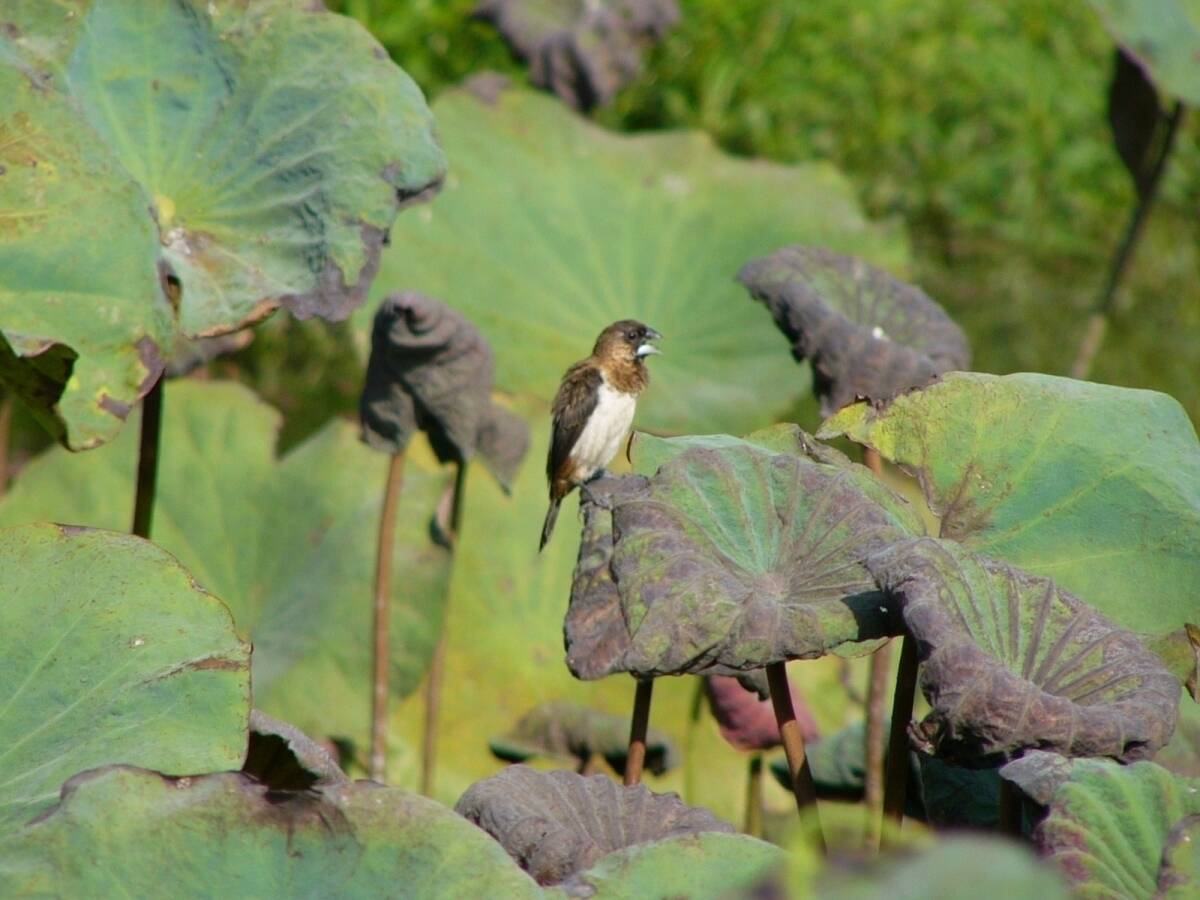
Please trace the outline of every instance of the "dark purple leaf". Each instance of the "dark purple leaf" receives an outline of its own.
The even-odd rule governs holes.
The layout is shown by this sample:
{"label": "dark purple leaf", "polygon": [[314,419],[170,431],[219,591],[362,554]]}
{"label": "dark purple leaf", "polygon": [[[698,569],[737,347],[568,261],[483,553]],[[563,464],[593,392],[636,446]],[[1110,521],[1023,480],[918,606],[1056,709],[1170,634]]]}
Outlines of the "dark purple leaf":
{"label": "dark purple leaf", "polygon": [[1147,188],[1153,163],[1152,153],[1160,127],[1166,118],[1156,89],[1141,64],[1119,46],[1114,52],[1114,69],[1108,97],[1108,114],[1116,149],[1132,178],[1139,194],[1143,194]]}
{"label": "dark purple leaf", "polygon": [[[781,745],[779,730],[771,699],[761,699],[757,693],[748,690],[735,678],[727,676],[708,676],[704,679],[706,692],[713,715],[717,721],[722,737],[736,749],[744,751],[768,750]],[[818,740],[819,731],[811,712],[801,696],[792,688],[792,703],[801,732],[806,742]]]}

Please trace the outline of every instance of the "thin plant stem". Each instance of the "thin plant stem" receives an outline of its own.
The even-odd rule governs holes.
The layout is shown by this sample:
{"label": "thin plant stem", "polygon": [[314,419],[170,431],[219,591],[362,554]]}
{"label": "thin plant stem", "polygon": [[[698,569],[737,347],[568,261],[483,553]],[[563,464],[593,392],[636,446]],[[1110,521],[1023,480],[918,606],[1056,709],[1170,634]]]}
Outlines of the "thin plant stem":
{"label": "thin plant stem", "polygon": [[7,489],[9,468],[9,457],[11,434],[11,426],[14,404],[12,394],[5,394],[0,399],[0,497],[3,497]]}
{"label": "thin plant stem", "polygon": [[623,780],[624,786],[631,786],[640,783],[645,759],[648,724],[654,683],[653,679],[637,680],[628,750]]}
{"label": "thin plant stem", "polygon": [[[438,729],[445,668],[446,634],[450,611],[448,599],[443,612],[443,624],[432,658],[426,683],[424,729],[422,742],[421,793],[426,796],[433,796],[436,768]],[[461,461],[456,464],[455,480],[452,497],[449,535],[452,548],[457,549],[462,522],[467,464]]]}
{"label": "thin plant stem", "polygon": [[695,748],[705,693],[704,677],[693,678],[694,686],[684,735],[683,758],[683,786],[685,803],[697,804],[697,753]]}
{"label": "thin plant stem", "polygon": [[[891,673],[891,644],[886,642],[871,655],[866,703],[864,795],[867,819],[865,839],[869,848],[874,849],[878,847],[883,806],[883,792],[885,745],[884,726],[888,685]],[[876,478],[882,478],[883,466],[881,455],[872,448],[864,446],[862,450],[864,464],[872,471]]]}
{"label": "thin plant stem", "polygon": [[811,832],[811,840],[820,853],[825,854],[825,844],[817,813],[815,787],[806,754],[803,736],[795,716],[785,664],[781,662],[775,662],[767,665],[766,670],[772,702],[787,760],[797,807],[803,827]]}
{"label": "thin plant stem", "polygon": [[589,776],[595,773],[596,766],[594,753],[589,752],[580,758],[576,771],[577,773],[583,776]]}
{"label": "thin plant stem", "polygon": [[910,634],[902,639],[900,660],[893,700],[890,732],[885,771],[885,789],[883,806],[885,826],[889,821],[898,828],[902,820],[907,785],[908,761],[908,728],[912,717],[917,680],[918,664],[916,641]]}
{"label": "thin plant stem", "polygon": [[134,535],[149,539],[151,531],[155,499],[161,436],[161,426],[164,378],[160,377],[143,399],[140,428],[140,435],[132,531]]}
{"label": "thin plant stem", "polygon": [[749,756],[744,832],[748,835],[761,838],[763,834],[763,755],[760,751]]}
{"label": "thin plant stem", "polygon": [[1156,199],[1159,186],[1184,116],[1185,106],[1177,101],[1166,121],[1166,130],[1153,164],[1141,189],[1135,206],[1109,270],[1108,276],[1089,316],[1084,335],[1070,371],[1071,377],[1085,380],[1089,375],[1095,358],[1102,344],[1118,289],[1130,265],[1150,211]]}
{"label": "thin plant stem", "polygon": [[1007,779],[1000,778],[998,828],[1000,833],[1020,838],[1022,832],[1022,800],[1019,788]]}
{"label": "thin plant stem", "polygon": [[393,454],[389,461],[384,499],[379,522],[373,605],[373,676],[371,746],[369,765],[369,778],[382,783],[386,781],[387,754],[388,706],[390,679],[390,620],[392,561],[394,546],[396,512],[403,483],[404,452]]}

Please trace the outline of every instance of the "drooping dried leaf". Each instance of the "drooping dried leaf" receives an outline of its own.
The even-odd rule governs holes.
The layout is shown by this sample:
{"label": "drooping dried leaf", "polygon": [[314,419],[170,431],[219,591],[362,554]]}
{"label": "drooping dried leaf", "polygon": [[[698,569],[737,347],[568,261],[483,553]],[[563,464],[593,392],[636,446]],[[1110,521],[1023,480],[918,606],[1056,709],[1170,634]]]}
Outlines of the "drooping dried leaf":
{"label": "drooping dried leaf", "polygon": [[584,111],[608,104],[619,90],[640,72],[642,51],[661,39],[678,21],[679,13],[675,0],[482,0],[476,14],[495,25],[515,52],[529,63],[532,83],[551,91],[575,108]]}
{"label": "drooping dried leaf", "polygon": [[[177,336],[215,336],[254,324],[282,304],[301,317],[343,318],[360,303],[375,274],[382,243],[402,204],[433,190],[443,177],[446,163],[434,137],[432,117],[419,90],[360,25],[304,0],[181,0],[164,4],[131,0],[80,0],[67,9],[41,2],[5,3],[0,37],[0,204],[7,212],[0,234],[0,353],[22,391],[33,377],[54,388],[22,393],[55,419],[50,426],[73,449],[91,448],[115,436],[128,412],[156,381]],[[72,358],[72,369],[50,375],[43,354]]]}
{"label": "drooping dried leaf", "polygon": [[535,900],[543,894],[491,839],[445,807],[423,797],[365,782],[318,785],[302,794],[280,796],[241,772],[172,779],[143,769],[113,767],[80,773],[65,784],[59,805],[35,823],[0,840],[0,883],[10,896],[125,897],[312,897],[499,897]]}
{"label": "drooping dried leaf", "polygon": [[1180,684],[1139,640],[1045,578],[1034,576],[1011,565],[977,556],[955,542],[926,538],[896,544],[868,561],[868,567],[888,593],[897,599],[910,634],[917,638],[921,663],[921,686],[933,709],[921,725],[940,757],[961,763],[985,765],[1035,747],[1073,756],[1107,756],[1125,761],[1148,759],[1169,740],[1175,723]]}
{"label": "drooping dried leaf", "polygon": [[[848,471],[746,444],[722,449],[695,447],[663,465],[643,492],[615,503],[612,515],[615,540],[611,567],[630,646],[608,671],[629,671],[641,677],[687,673],[710,673],[714,665],[743,672],[787,659],[817,657],[844,643],[885,637],[894,625],[862,560],[908,534],[903,523],[864,492]],[[590,591],[573,593],[573,602],[591,603]],[[599,581],[611,609],[612,589],[602,577]]]}
{"label": "drooping dried leaf", "polygon": [[[722,736],[736,749],[744,751],[768,750],[781,745],[778,723],[775,717],[771,700],[760,698],[757,693],[746,689],[735,677],[719,676],[706,676],[704,681],[706,693],[712,713],[718,724]],[[792,703],[803,738],[807,742],[819,739],[819,731],[814,718],[803,698],[793,687],[791,693]]]}
{"label": "drooping dried leaf", "polygon": [[1000,767],[999,773],[1002,778],[1016,785],[1029,798],[1042,806],[1047,806],[1051,801],[1056,791],[1070,776],[1075,764],[1074,760],[1057,753],[1036,750],[1032,750]]}
{"label": "drooping dried leaf", "polygon": [[[1194,856],[1188,860],[1189,850],[1180,846],[1185,837],[1195,835],[1195,817],[1200,814],[1200,780],[1181,778],[1148,761],[1124,767],[1108,761],[1083,759],[1072,762],[1069,775],[1053,792],[1046,817],[1035,830],[1034,839],[1040,850],[1062,871],[1076,896],[1095,898],[1153,897],[1161,884],[1176,892],[1165,896],[1192,898],[1200,887],[1194,879]],[[1172,884],[1177,879],[1192,879],[1190,883]]]}
{"label": "drooping dried leaf", "polygon": [[[629,717],[616,715],[565,701],[551,701],[534,708],[522,717],[511,732],[490,742],[491,751],[501,759],[512,762],[522,762],[539,757],[572,757],[580,761],[600,756],[618,773],[623,773],[628,753]],[[662,732],[652,728],[647,732],[645,767],[655,775],[660,775],[679,764],[675,748]]]}
{"label": "drooping dried leaf", "polygon": [[273,791],[306,791],[319,784],[333,784],[348,783],[348,778],[326,748],[293,726],[255,709],[251,711],[249,746],[242,772],[249,774]]}
{"label": "drooping dried leaf", "polygon": [[495,359],[488,342],[464,316],[438,301],[413,291],[386,297],[376,312],[372,334],[372,347],[360,408],[364,440],[374,448],[390,454],[402,452],[418,429],[426,432],[440,461],[466,462],[482,450],[485,462],[496,467],[497,477],[507,488],[528,446],[528,430],[521,418],[495,408],[491,397]]}
{"label": "drooping dried leaf", "polygon": [[624,787],[602,775],[586,777],[567,771],[540,772],[518,764],[467,789],[454,809],[492,835],[525,870],[541,884],[556,884],[588,868],[608,853],[633,845],[676,836],[706,832],[733,832],[733,828],[703,809],[688,807],[675,794],[655,794],[643,785]]}
{"label": "drooping dried leaf", "polygon": [[1145,194],[1153,161],[1151,154],[1159,128],[1165,117],[1157,91],[1140,64],[1121,47],[1114,49],[1114,69],[1108,97],[1108,115],[1116,150],[1133,180],[1139,194]]}
{"label": "drooping dried leaf", "polygon": [[818,437],[844,436],[871,447],[918,477],[931,510],[941,518],[940,536],[958,541],[973,550],[1047,577],[1144,639],[1181,676],[1196,670],[1196,654],[1184,632],[1186,623],[1196,624],[1195,588],[1200,578],[1200,446],[1193,426],[1179,403],[1166,395],[1035,374],[1001,376],[952,372],[928,388],[903,395],[881,409],[866,403],[852,405],[826,422]]}
{"label": "drooping dried leaf", "polygon": [[238,768],[244,759],[250,700],[250,646],[236,634],[229,610],[169,554],[147,541],[125,534],[44,523],[0,529],[0,731],[5,737],[0,748],[0,833],[24,823],[54,805],[63,781],[81,770],[125,760],[176,774]]}
{"label": "drooping dried leaf", "polygon": [[856,258],[813,247],[795,245],[748,263],[737,276],[754,298],[764,303],[789,341],[797,361],[812,360],[815,388],[824,416],[861,397],[881,401],[928,382],[943,372],[969,367],[970,353],[966,337],[940,306],[921,291]]}

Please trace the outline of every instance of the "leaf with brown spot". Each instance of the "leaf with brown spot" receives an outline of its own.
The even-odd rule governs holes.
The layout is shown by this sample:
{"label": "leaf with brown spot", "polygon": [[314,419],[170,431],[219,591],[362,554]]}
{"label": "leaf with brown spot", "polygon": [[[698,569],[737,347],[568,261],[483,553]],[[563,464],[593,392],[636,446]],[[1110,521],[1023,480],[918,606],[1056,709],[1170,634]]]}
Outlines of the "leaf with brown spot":
{"label": "leaf with brown spot", "polygon": [[811,360],[814,374],[814,388],[825,416],[858,399],[886,400],[910,388],[922,386],[943,372],[969,368],[970,352],[965,335],[938,304],[921,291],[860,260],[819,248],[794,245],[746,264],[737,277],[755,299],[765,303],[790,344],[796,361]]}
{"label": "leaf with brown spot", "polygon": [[1052,750],[1070,756],[1107,756],[1124,761],[1148,759],[1168,741],[1175,724],[1180,683],[1138,639],[1047,579],[974,554],[953,542],[929,538],[898,543],[868,561],[868,567],[883,588],[898,601],[908,632],[919,644],[921,686],[932,707],[921,727],[941,758],[970,765],[987,765],[1031,749]]}
{"label": "leaf with brown spot", "polygon": [[687,806],[674,794],[656,795],[643,785],[624,787],[602,775],[586,777],[567,771],[540,772],[519,764],[470,787],[455,806],[456,811],[494,837],[525,870],[541,884],[557,884],[590,867],[605,855],[632,845],[701,832],[733,832],[732,826],[718,820],[706,810]]}
{"label": "leaf with brown spot", "polygon": [[318,785],[349,783],[349,779],[327,749],[293,726],[253,709],[250,715],[249,743],[246,760],[241,771],[253,777],[273,791],[306,791]]}
{"label": "leaf with brown spot", "polygon": [[[350,20],[293,0],[184,0],[159,4],[133,0],[84,0],[65,14],[56,4],[22,3],[8,10],[12,27],[0,33],[0,208],[0,269],[6,273],[0,292],[0,370],[40,368],[36,357],[51,345],[74,355],[73,370],[53,380],[55,392],[27,391],[22,395],[56,418],[52,428],[73,450],[94,447],[117,434],[127,410],[154,385],[178,337],[215,337],[255,323],[283,304],[299,317],[343,318],[362,301],[376,271],[384,239],[403,203],[426,194],[442,180],[446,163],[433,134],[432,117],[417,86],[384,55],[367,31]],[[28,387],[29,375],[10,379],[17,389]]]}

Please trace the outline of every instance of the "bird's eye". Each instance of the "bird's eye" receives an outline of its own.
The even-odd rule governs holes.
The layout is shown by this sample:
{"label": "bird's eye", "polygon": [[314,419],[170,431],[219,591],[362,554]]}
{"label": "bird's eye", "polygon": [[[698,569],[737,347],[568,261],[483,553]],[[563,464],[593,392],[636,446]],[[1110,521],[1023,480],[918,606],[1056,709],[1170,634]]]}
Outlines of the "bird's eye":
{"label": "bird's eye", "polygon": [[626,336],[629,341],[636,341],[638,338],[638,333],[635,331],[629,331]]}

